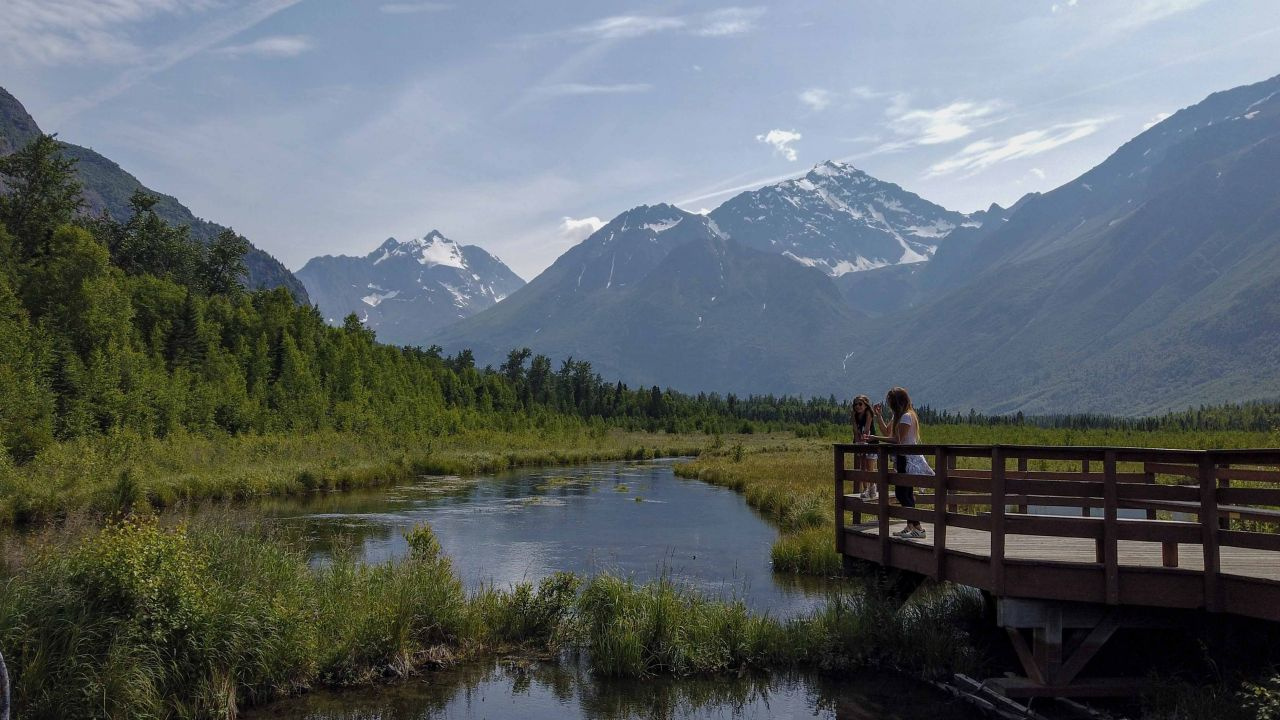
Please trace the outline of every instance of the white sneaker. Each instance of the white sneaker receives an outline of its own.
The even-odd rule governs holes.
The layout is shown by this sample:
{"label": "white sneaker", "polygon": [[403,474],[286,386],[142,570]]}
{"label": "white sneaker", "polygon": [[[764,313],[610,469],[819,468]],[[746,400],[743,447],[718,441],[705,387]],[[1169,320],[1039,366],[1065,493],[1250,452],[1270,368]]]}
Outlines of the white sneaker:
{"label": "white sneaker", "polygon": [[859,494],[859,499],[863,501],[874,501],[878,499],[878,492],[874,485],[872,488]]}
{"label": "white sneaker", "polygon": [[912,533],[916,531],[908,527],[900,531],[892,534],[896,537],[905,539],[913,537]]}
{"label": "white sneaker", "polygon": [[916,529],[911,529],[907,537],[913,539],[924,539],[926,536],[926,532],[921,528],[914,528]]}

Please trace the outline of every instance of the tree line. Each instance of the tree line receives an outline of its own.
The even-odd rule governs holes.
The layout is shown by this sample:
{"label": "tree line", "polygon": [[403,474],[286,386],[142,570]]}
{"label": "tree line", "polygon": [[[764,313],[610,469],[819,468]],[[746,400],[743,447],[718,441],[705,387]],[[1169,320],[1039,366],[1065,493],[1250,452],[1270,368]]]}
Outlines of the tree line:
{"label": "tree line", "polygon": [[[849,399],[681,392],[604,380],[585,359],[554,360],[525,348],[513,349],[499,368],[478,367],[469,349],[447,357],[439,348],[385,346],[352,314],[338,328],[327,325],[316,308],[298,305],[286,289],[248,290],[243,285],[247,241],[229,229],[206,244],[191,238],[187,228],[171,226],[154,213],[155,198],[136,192],[128,220],[84,216],[73,167],[51,134],[0,160],[0,444],[11,458],[22,463],[55,441],[124,430],[161,437],[180,429],[206,433],[302,432],[329,428],[357,432],[406,428],[443,433],[478,427],[509,429],[575,423],[675,432],[715,433],[794,429],[810,434],[839,435],[849,421]],[[1096,415],[1068,415],[1033,418],[921,411],[925,423],[1024,424],[1072,428],[1117,427],[1148,429],[1272,429],[1280,418],[1280,403],[1253,403],[1240,407],[1202,408],[1159,418],[1127,419]]]}
{"label": "tree line", "polygon": [[136,192],[128,220],[82,216],[80,183],[52,135],[39,138],[0,161],[0,444],[19,463],[54,441],[124,430],[160,437],[179,429],[226,433],[414,428],[446,433],[477,426],[511,428],[558,422],[608,423],[635,429],[724,432],[824,421],[839,422],[845,409],[833,400],[684,394],[655,387],[636,388],[603,379],[586,360],[569,358],[557,363],[526,348],[514,350],[499,368],[478,368],[470,350],[446,357],[439,348],[385,346],[352,314],[338,328],[327,326],[316,308],[298,305],[285,289],[248,291],[243,285],[247,241],[229,229],[206,245],[191,238],[187,228],[170,226],[154,212],[155,198]]}

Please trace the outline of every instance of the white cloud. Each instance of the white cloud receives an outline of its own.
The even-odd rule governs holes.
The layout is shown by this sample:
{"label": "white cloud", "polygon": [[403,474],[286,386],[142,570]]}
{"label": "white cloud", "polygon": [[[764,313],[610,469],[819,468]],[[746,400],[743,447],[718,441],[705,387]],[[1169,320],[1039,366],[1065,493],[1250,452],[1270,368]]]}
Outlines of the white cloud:
{"label": "white cloud", "polygon": [[978,173],[994,165],[1012,160],[1035,156],[1091,135],[1109,120],[1095,118],[1058,124],[1039,130],[1030,131],[999,140],[989,138],[973,142],[954,155],[931,166],[924,177],[936,177],[960,172],[968,176]]}
{"label": "white cloud", "polygon": [[764,8],[750,8],[730,7],[707,13],[701,17],[698,26],[693,30],[694,34],[707,37],[719,37],[745,33],[754,30],[756,22],[765,12]]}
{"label": "white cloud", "polygon": [[722,37],[746,33],[755,29],[757,20],[766,12],[763,8],[728,7],[708,12],[686,15],[650,15],[634,14],[605,17],[561,32],[551,33],[549,37],[559,37],[589,42],[630,39],[666,32],[682,32],[704,37]]}
{"label": "white cloud", "polygon": [[890,129],[903,138],[896,146],[901,147],[941,144],[954,141],[972,134],[976,127],[989,123],[989,117],[1002,107],[998,102],[957,101],[941,107],[930,109],[907,109],[904,100],[899,96],[888,110]]}
{"label": "white cloud", "polygon": [[0,25],[0,55],[13,65],[53,65],[92,62],[118,64],[137,60],[145,52],[131,39],[132,29],[137,24],[163,16],[201,13],[218,4],[212,0],[6,0]]}
{"label": "white cloud", "polygon": [[1142,130],[1145,131],[1159,123],[1170,117],[1172,113],[1162,112],[1153,116],[1151,120],[1143,125]]}
{"label": "white cloud", "polygon": [[1118,3],[1114,7],[1122,9],[1120,14],[1109,21],[1107,30],[1114,34],[1119,34],[1123,31],[1133,30],[1164,19],[1168,17],[1193,10],[1210,1],[1208,0],[1135,0],[1125,3]]}
{"label": "white cloud", "polygon": [[607,223],[598,217],[594,216],[576,219],[564,216],[559,226],[559,234],[564,241],[575,244],[584,240]]}
{"label": "white cloud", "polygon": [[269,36],[245,44],[229,46],[218,49],[217,53],[231,57],[240,57],[249,56],[279,58],[295,57],[313,48],[313,43],[310,37],[299,35],[291,36]]}
{"label": "white cloud", "polygon": [[610,84],[561,83],[550,85],[540,86],[533,89],[537,93],[542,95],[553,96],[592,95],[601,94],[625,94],[647,92],[653,89],[653,85],[646,83]]}
{"label": "white cloud", "polygon": [[684,28],[687,23],[682,17],[664,16],[624,15],[607,17],[575,28],[567,34],[586,40],[610,40],[634,38],[669,30]]}
{"label": "white cloud", "polygon": [[[1136,43],[1135,34],[1146,30],[1148,26],[1197,9],[1211,0],[1129,0],[1125,2],[1105,2],[1093,3],[1086,13],[1084,8],[1070,14],[1083,29],[1086,25],[1089,31],[1081,34],[1079,41],[1061,54],[1060,61],[1087,53],[1096,52],[1098,48],[1118,43]],[[1232,45],[1238,46],[1241,38],[1232,38]],[[1186,61],[1186,56],[1174,62]]]}
{"label": "white cloud", "polygon": [[878,91],[868,86],[856,86],[849,91],[849,94],[856,99],[865,100],[878,99],[890,96],[894,94],[890,92]]}
{"label": "white cloud", "polygon": [[831,104],[833,95],[829,90],[818,88],[810,88],[801,92],[798,97],[801,102],[815,112],[819,112],[825,109]]}
{"label": "white cloud", "polygon": [[446,3],[434,2],[397,2],[393,3],[384,3],[379,7],[379,11],[385,14],[398,15],[412,14],[443,11],[451,9],[452,5]]}
{"label": "white cloud", "polygon": [[792,144],[802,139],[802,135],[794,130],[771,129],[768,133],[755,136],[757,141],[773,146],[775,152],[781,155],[786,159],[793,162],[797,160],[797,153]]}
{"label": "white cloud", "polygon": [[1046,179],[1046,174],[1044,170],[1037,167],[1032,167],[1029,172],[1041,180]]}
{"label": "white cloud", "polygon": [[[83,112],[123,93],[139,83],[182,62],[191,57],[223,43],[302,1],[298,0],[255,0],[255,1],[212,19],[191,32],[140,56],[133,65],[93,91],[79,96],[49,112],[49,125],[54,126],[66,118]],[[110,3],[84,2],[77,0],[64,0],[64,5],[131,5],[143,4],[142,0],[114,0]],[[206,0],[188,0],[185,5],[191,7],[207,5]],[[177,5],[177,1],[165,3],[161,0],[151,0],[150,5]]]}

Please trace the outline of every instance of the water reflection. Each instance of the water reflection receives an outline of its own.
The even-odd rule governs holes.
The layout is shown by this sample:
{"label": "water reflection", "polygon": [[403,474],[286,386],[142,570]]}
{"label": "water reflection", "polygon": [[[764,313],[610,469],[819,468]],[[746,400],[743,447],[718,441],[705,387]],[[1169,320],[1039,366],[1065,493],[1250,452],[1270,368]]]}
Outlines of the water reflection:
{"label": "water reflection", "polygon": [[431,477],[389,488],[264,501],[256,507],[277,524],[304,538],[316,562],[324,562],[338,552],[350,551],[373,563],[407,553],[403,532],[418,523],[429,522],[468,588],[538,580],[559,570],[588,574],[610,571],[645,581],[663,574],[712,597],[741,598],[754,610],[790,616],[814,606],[823,584],[773,576],[768,557],[778,532],[731,490],[674,477],[671,462],[593,464],[574,468],[538,469],[475,478]]}
{"label": "water reflection", "polygon": [[892,675],[866,672],[836,681],[814,677],[735,678],[628,681],[596,680],[573,663],[504,662],[493,665],[474,665],[438,672],[403,683],[336,694],[320,693],[276,704],[246,717],[297,720],[417,720],[486,718],[490,720],[532,720],[578,718],[594,720],[730,718],[748,720],[759,718],[826,718],[846,720],[894,719],[967,720],[976,717],[967,707],[938,692]]}

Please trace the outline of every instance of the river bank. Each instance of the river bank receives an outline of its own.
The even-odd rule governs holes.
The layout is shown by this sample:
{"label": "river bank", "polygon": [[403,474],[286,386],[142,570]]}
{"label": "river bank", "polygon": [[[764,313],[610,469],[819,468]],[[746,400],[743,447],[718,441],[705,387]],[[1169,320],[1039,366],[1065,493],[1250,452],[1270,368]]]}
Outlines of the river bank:
{"label": "river bank", "polygon": [[[716,442],[707,435],[632,432],[573,423],[538,428],[503,430],[465,430],[446,435],[412,431],[355,433],[331,431],[226,436],[176,432],[161,440],[125,432],[68,441],[48,447],[30,462],[17,467],[0,454],[0,525],[33,525],[83,513],[101,517],[123,511],[149,511],[205,501],[237,500],[386,486],[424,475],[475,475],[519,467],[569,465],[612,460],[638,460],[662,456],[692,456]],[[731,442],[755,447],[775,440],[763,435],[729,436]]]}

